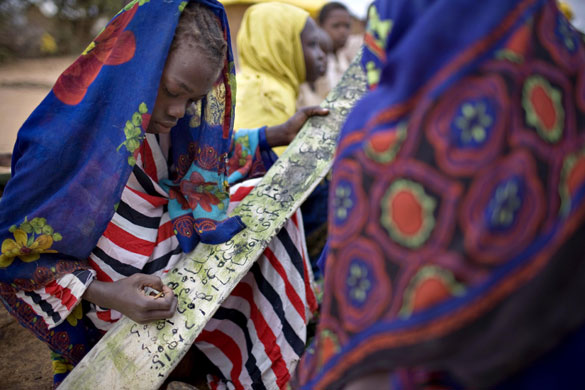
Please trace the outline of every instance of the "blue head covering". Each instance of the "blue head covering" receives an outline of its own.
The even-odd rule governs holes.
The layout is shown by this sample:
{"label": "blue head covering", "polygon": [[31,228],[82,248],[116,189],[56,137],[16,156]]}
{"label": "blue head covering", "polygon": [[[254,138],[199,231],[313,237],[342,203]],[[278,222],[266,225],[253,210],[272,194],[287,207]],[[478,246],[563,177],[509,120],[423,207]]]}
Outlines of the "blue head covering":
{"label": "blue head covering", "polygon": [[[14,294],[16,290],[36,290],[65,274],[89,267],[85,261],[110,221],[133,167],[156,99],[159,83],[179,18],[187,2],[178,0],[153,1],[135,0],[126,6],[106,27],[77,60],[60,76],[53,89],[20,129],[13,155],[12,176],[0,202],[0,291],[7,306],[26,325],[72,362],[77,362],[99,336],[87,321],[67,321],[49,332],[36,317]],[[222,5],[214,0],[196,0],[213,11],[222,27],[228,48],[223,70],[213,89],[171,131],[170,179],[164,183],[170,194],[169,210],[179,242],[185,252],[191,251],[200,241],[213,243],[227,240],[243,227],[241,221],[226,216],[229,195],[226,176],[227,156],[232,135],[234,70],[227,19]],[[181,189],[189,187],[189,194]]]}

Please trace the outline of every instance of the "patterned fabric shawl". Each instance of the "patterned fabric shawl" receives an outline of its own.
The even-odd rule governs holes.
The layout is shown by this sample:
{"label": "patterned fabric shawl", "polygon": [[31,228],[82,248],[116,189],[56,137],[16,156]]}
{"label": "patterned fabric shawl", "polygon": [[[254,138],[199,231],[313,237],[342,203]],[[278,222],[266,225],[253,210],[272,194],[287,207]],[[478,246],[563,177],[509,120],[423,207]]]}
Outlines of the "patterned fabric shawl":
{"label": "patterned fabric shawl", "polygon": [[[447,373],[451,383],[474,389],[494,388],[512,375],[521,375],[530,363],[541,364],[538,379],[505,388],[581,388],[585,385],[577,362],[582,362],[583,341],[585,314],[580,304],[585,291],[585,42],[557,8],[554,0],[471,1],[467,0],[378,0],[371,10],[363,60],[373,90],[357,105],[343,129],[333,169],[329,206],[329,234],[324,299],[316,340],[300,363],[297,379],[304,389],[339,389],[353,379],[379,370],[394,373],[393,385],[402,390],[433,384],[433,372]],[[552,360],[534,361],[539,357],[563,353]]]}
{"label": "patterned fabric shawl", "polygon": [[[79,321],[74,318],[49,331],[30,309],[13,296],[15,289],[30,291],[38,289],[65,274],[89,267],[86,260],[111,219],[134,164],[156,98],[158,86],[179,17],[187,2],[176,0],[134,0],[117,15],[76,61],[60,76],[53,89],[20,129],[14,151],[12,165],[13,178],[9,182],[0,203],[0,293],[7,307],[29,328],[72,362],[77,362],[100,335],[84,319]],[[212,91],[182,119],[171,132],[170,181],[165,184],[170,194],[169,210],[177,236],[184,252],[190,252],[199,242],[216,243],[228,240],[244,226],[240,220],[226,215],[229,198],[227,178],[227,157],[231,139],[234,107],[232,96],[235,80],[232,52],[229,48],[223,71]],[[213,10],[222,26],[225,38],[231,48],[227,19],[222,5],[214,0],[196,0]]]}

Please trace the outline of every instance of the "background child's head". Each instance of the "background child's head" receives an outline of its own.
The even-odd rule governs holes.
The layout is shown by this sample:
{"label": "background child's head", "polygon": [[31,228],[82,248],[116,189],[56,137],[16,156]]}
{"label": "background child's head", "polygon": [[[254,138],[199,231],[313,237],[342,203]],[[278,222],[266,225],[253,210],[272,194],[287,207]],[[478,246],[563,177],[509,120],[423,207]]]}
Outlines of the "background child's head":
{"label": "background child's head", "polygon": [[309,17],[301,34],[301,39],[306,71],[306,81],[313,82],[326,73],[326,56],[321,47],[322,36],[321,29],[316,24],[313,19]]}
{"label": "background child's head", "polygon": [[333,42],[331,38],[327,32],[321,28],[319,28],[319,44],[322,50],[326,55],[332,53],[333,53]]}
{"label": "background child's head", "polygon": [[335,52],[345,46],[346,43],[351,31],[351,16],[346,6],[338,2],[329,2],[321,9],[318,20],[320,27],[328,33],[333,42],[333,49]]}

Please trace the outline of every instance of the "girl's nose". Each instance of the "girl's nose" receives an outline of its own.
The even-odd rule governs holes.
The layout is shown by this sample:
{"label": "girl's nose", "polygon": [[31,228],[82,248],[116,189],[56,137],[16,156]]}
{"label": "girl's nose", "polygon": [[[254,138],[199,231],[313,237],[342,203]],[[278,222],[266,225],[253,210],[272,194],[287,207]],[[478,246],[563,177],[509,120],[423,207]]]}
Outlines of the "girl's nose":
{"label": "girl's nose", "polygon": [[168,115],[178,120],[184,117],[186,111],[187,103],[185,102],[180,102],[178,101],[171,104],[168,109],[167,112]]}

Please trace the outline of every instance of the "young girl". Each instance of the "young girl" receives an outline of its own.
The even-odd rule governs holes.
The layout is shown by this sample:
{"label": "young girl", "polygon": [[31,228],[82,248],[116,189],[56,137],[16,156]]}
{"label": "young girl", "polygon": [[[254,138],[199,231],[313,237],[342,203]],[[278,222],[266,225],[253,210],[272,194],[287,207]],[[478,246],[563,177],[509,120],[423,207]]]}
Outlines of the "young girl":
{"label": "young girl", "polygon": [[[117,15],[75,63],[62,74],[53,89],[20,130],[14,150],[11,178],[0,203],[0,295],[8,310],[54,350],[56,384],[123,314],[140,323],[172,317],[177,303],[174,293],[159,279],[200,243],[216,244],[227,241],[245,227],[240,219],[226,216],[230,201],[229,184],[246,177],[260,177],[275,159],[269,148],[289,143],[309,115],[326,113],[314,108],[298,113],[281,126],[241,131],[232,140],[234,74],[226,16],[222,6],[214,0],[184,2],[136,0]],[[304,346],[306,317],[304,312],[295,316],[276,272],[270,272],[271,263],[261,259],[242,283],[255,294],[227,298],[228,306],[196,342],[214,375],[208,378],[211,384],[231,383],[237,388],[249,388],[253,382],[270,388],[280,388],[286,382]],[[307,313],[315,306],[305,262],[303,235],[295,218],[284,227],[292,245],[272,249],[293,286],[307,286],[295,291]],[[269,336],[274,342],[252,350],[246,341],[250,334],[261,342]],[[246,307],[255,305],[261,310],[260,318],[246,318]],[[156,299],[144,292],[148,286],[165,294]],[[262,334],[255,335],[259,320],[269,323]]]}

